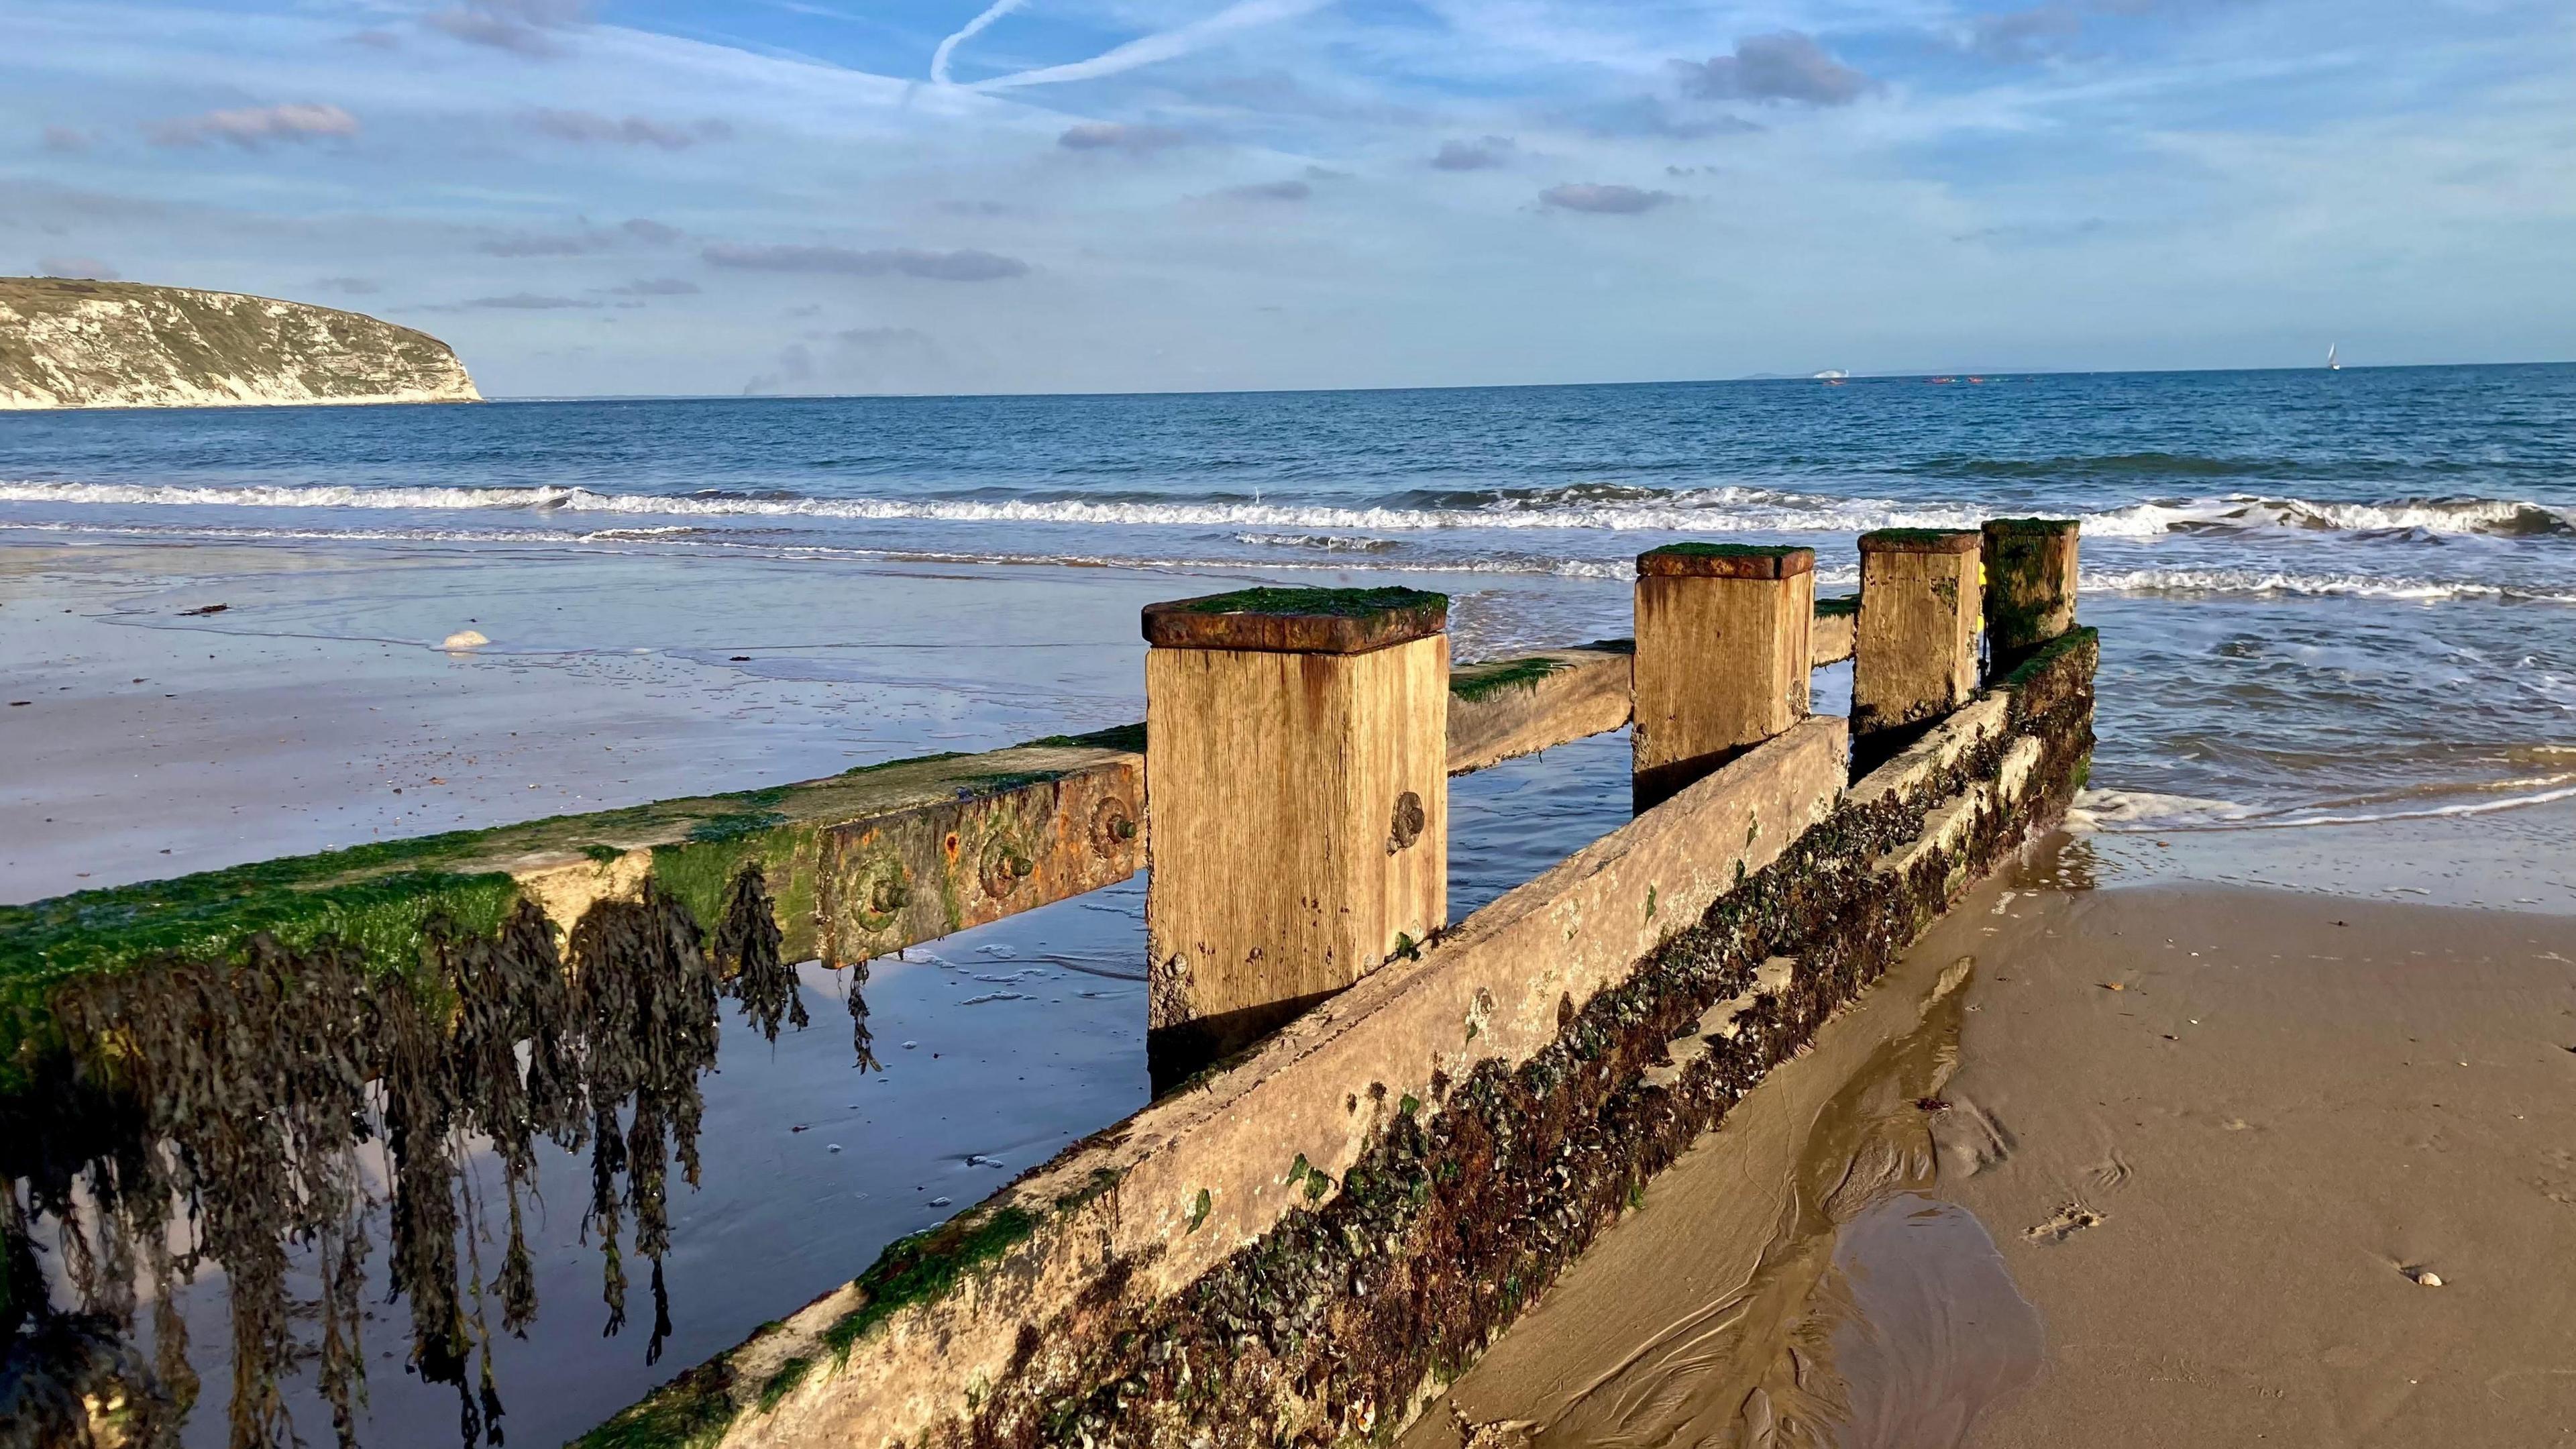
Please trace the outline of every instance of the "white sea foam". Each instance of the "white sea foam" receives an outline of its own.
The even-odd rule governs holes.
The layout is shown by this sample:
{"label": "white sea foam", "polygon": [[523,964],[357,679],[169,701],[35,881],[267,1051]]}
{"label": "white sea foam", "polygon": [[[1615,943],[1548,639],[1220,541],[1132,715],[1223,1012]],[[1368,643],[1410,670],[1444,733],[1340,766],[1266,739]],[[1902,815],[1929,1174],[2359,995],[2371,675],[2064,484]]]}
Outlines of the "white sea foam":
{"label": "white sea foam", "polygon": [[2254,808],[2227,801],[2182,795],[2100,788],[2081,789],[2065,814],[2065,823],[2072,831],[2103,830],[2118,831],[2189,827],[2244,820],[2258,813]]}
{"label": "white sea foam", "polygon": [[2509,599],[2534,602],[2576,603],[2576,591],[2471,580],[2378,576],[2363,574],[2302,574],[2260,569],[2132,569],[2083,573],[2080,584],[2086,590],[2138,593],[2342,597],[2432,602],[2460,599]]}
{"label": "white sea foam", "polygon": [[[522,487],[114,484],[0,481],[0,502],[136,507],[323,508],[420,511],[513,510],[719,518],[740,517],[1351,530],[1537,529],[1850,534],[1883,527],[1974,528],[1987,511],[1967,503],[1851,498],[1740,486],[1670,490],[1598,485],[1503,493],[1466,507],[1406,507],[1284,502],[1045,499],[821,498],[794,494],[634,494],[561,486]],[[2415,531],[2439,535],[2576,533],[2576,520],[2563,510],[2506,499],[2427,499],[2356,503],[2231,495],[2174,502],[2147,502],[2085,516],[2084,529],[2095,537],[2149,539],[2172,533],[2265,529],[2358,532]]]}
{"label": "white sea foam", "polygon": [[[1161,554],[871,547],[757,536],[730,536],[726,531],[691,527],[564,530],[418,526],[303,528],[212,524],[177,526],[47,523],[10,524],[0,520],[0,532],[39,533],[94,538],[178,538],[242,542],[471,543],[577,545],[674,543],[768,557],[952,564],[1234,570],[1246,568],[1247,559]],[[1528,575],[1625,580],[1634,577],[1633,562],[1515,555],[1462,558],[1442,561],[1334,560],[1291,557],[1257,561],[1262,572],[1347,572]],[[1821,583],[1856,583],[1856,568],[1817,570]]]}
{"label": "white sea foam", "polygon": [[[2463,785],[2450,792],[2461,797],[2437,803],[2382,810],[2314,806],[2263,810],[2226,801],[2140,791],[2089,788],[2079,792],[2064,818],[2069,829],[2081,832],[2173,834],[2218,830],[2267,830],[2366,825],[2415,820],[2484,815],[2576,798],[2576,772]],[[2409,793],[2419,799],[2427,792],[2420,789]]]}
{"label": "white sea foam", "polygon": [[2532,535],[2576,532],[2576,520],[2565,511],[2527,502],[2478,498],[2397,500],[2382,502],[2329,502],[2239,494],[2174,502],[2148,502],[2090,515],[2083,520],[2085,533],[2098,537],[2155,538],[2169,533],[2278,529],[2345,532],[2419,532],[2437,535]]}
{"label": "white sea foam", "polygon": [[516,510],[691,517],[807,518],[864,521],[924,521],[1406,531],[1465,529],[1853,533],[1881,527],[1974,527],[1979,511],[1961,504],[1904,505],[1888,500],[1844,500],[1732,487],[1662,494],[1661,501],[1544,505],[1509,497],[1471,508],[1354,507],[1297,503],[827,498],[780,496],[622,494],[567,487],[526,488],[164,485],[0,482],[0,502],[139,507],[324,508],[408,511]]}
{"label": "white sea foam", "polygon": [[[974,564],[1237,568],[1246,558],[1157,551],[1033,550],[864,546],[755,530],[685,524],[562,529],[421,525],[288,526],[193,522],[178,525],[0,521],[0,526],[18,531],[77,535],[215,538],[244,541],[391,542],[527,544],[674,544],[808,556]],[[2086,571],[2081,582],[2086,591],[2185,596],[2351,597],[2416,602],[2480,599],[2576,604],[2576,589],[2361,574],[2297,574],[2274,570],[2181,568]],[[1359,537],[1340,547],[1337,536],[1236,533],[1232,541],[1281,550],[1257,562],[1262,569],[1518,575],[1624,580],[1635,576],[1628,557],[1589,558],[1532,552],[1491,551],[1443,557],[1389,556],[1397,541]],[[1846,563],[1817,567],[1818,586],[1847,588],[1857,583],[1857,567]]]}

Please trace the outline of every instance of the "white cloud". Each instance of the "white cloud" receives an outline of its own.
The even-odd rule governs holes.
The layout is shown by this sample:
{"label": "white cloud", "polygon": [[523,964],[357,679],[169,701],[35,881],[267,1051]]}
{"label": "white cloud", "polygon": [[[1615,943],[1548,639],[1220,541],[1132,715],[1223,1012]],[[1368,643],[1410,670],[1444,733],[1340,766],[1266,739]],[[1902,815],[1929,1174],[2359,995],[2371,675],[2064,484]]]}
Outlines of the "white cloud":
{"label": "white cloud", "polygon": [[1487,135],[1473,141],[1450,140],[1445,142],[1428,162],[1436,170],[1463,171],[1498,168],[1509,164],[1516,152],[1516,145],[1512,138],[1498,135]]}
{"label": "white cloud", "polygon": [[1022,276],[1030,269],[1019,259],[970,248],[944,252],[913,248],[854,249],[828,245],[796,244],[760,245],[718,243],[705,248],[701,255],[712,266],[741,270],[876,276],[891,274],[954,282],[992,281]]}
{"label": "white cloud", "polygon": [[200,146],[220,139],[249,150],[274,142],[302,143],[326,139],[354,138],[361,130],[357,118],[337,105],[314,103],[288,103],[265,106],[214,110],[198,115],[147,124],[145,134],[153,144],[164,146]]}
{"label": "white cloud", "polygon": [[548,108],[536,108],[522,114],[518,121],[524,128],[550,138],[583,144],[614,144],[653,147],[668,151],[682,150],[701,141],[728,140],[734,133],[729,123],[713,117],[686,123],[666,122],[631,114],[619,119],[591,111]]}
{"label": "white cloud", "polygon": [[1564,183],[1541,191],[1539,198],[1543,205],[1557,209],[1598,214],[1635,215],[1669,204],[1675,199],[1670,193],[1614,183]]}
{"label": "white cloud", "polygon": [[36,263],[36,273],[41,276],[106,281],[120,280],[120,273],[113,266],[93,256],[79,255],[45,256]]}
{"label": "white cloud", "polygon": [[1058,145],[1065,149],[1081,151],[1116,150],[1134,154],[1143,154],[1185,144],[1191,139],[1187,132],[1172,127],[1108,122],[1082,122],[1069,127],[1058,136]]}
{"label": "white cloud", "polygon": [[1733,54],[1713,57],[1701,62],[1677,62],[1689,91],[1707,98],[1758,101],[1783,101],[1826,106],[1847,105],[1878,86],[1872,78],[1832,57],[1813,37],[1794,30],[1749,37],[1738,40]]}

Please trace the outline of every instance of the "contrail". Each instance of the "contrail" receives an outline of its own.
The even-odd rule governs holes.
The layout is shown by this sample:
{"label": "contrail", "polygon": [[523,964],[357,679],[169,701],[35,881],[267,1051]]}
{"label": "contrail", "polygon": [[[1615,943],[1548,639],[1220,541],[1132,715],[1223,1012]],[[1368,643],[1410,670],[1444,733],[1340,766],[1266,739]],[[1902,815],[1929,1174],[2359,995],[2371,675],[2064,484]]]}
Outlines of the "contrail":
{"label": "contrail", "polygon": [[[1294,18],[1325,7],[1333,0],[1237,0],[1219,12],[1183,26],[1139,38],[1085,60],[1007,74],[976,83],[974,89],[989,90],[1083,80],[1113,74],[1199,50],[1241,30]],[[1001,13],[1015,7],[1019,0],[1002,0],[940,48],[943,59],[950,46]],[[934,60],[934,79],[944,79],[944,68]]]}
{"label": "contrail", "polygon": [[949,68],[952,55],[961,44],[1009,13],[1023,6],[1027,0],[995,0],[989,6],[958,30],[941,41],[935,50],[929,66],[929,78],[933,84],[952,85]]}

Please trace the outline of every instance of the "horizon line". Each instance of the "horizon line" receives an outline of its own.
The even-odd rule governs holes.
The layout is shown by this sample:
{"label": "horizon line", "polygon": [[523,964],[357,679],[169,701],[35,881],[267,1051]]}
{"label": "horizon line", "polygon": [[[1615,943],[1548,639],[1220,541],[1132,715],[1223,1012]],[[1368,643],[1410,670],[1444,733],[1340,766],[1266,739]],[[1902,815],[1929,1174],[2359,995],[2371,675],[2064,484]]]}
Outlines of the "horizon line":
{"label": "horizon line", "polygon": [[1122,390],[953,392],[507,394],[485,395],[486,403],[690,401],[963,400],[1037,398],[1198,397],[1714,386],[1749,383],[1870,383],[1982,379],[1975,386],[2026,379],[2250,373],[2345,373],[2484,368],[2542,368],[2576,366],[2576,358],[2528,360],[2373,364],[2345,364],[2334,370],[2319,364],[2267,366],[2085,369],[2047,368],[1952,369],[1937,371],[1850,372],[1835,380],[1813,373],[1759,373],[1720,377],[1517,383],[1406,384],[1252,388],[1162,388]]}

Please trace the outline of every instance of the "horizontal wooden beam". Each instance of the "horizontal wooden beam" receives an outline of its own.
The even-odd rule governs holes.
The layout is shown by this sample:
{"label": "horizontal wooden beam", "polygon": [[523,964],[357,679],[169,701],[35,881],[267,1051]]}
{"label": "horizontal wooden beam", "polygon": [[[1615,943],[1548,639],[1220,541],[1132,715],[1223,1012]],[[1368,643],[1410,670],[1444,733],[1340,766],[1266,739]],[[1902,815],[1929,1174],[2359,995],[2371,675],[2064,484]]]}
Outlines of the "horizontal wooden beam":
{"label": "horizontal wooden beam", "polygon": [[[1451,673],[1449,773],[1465,773],[1627,725],[1632,713],[1634,640],[1611,639],[1580,647],[1552,650],[1461,666]],[[1809,664],[1817,669],[1852,657],[1858,600],[1845,596],[1816,600]]]}
{"label": "horizontal wooden beam", "polygon": [[351,848],[0,907],[0,1077],[40,1026],[49,985],[73,975],[165,958],[230,959],[263,933],[292,948],[336,938],[388,970],[414,965],[425,929],[492,933],[520,899],[532,900],[564,932],[599,900],[634,896],[650,877],[710,927],[732,882],[747,866],[761,869],[791,959],[861,960],[1128,878],[1143,864],[1141,726],[1076,737],[1054,737],[979,755],[940,754],[865,767],[820,780]]}
{"label": "horizontal wooden beam", "polygon": [[1811,666],[1819,668],[1851,658],[1854,652],[1859,600],[1854,596],[1819,597],[1815,603],[1815,616],[1811,636]]}
{"label": "horizontal wooden beam", "polygon": [[510,875],[563,931],[600,899],[633,895],[648,875],[692,903],[712,900],[746,864],[758,864],[773,897],[787,959],[818,959],[833,967],[856,963],[1128,879],[1144,864],[1144,759],[1123,734],[1108,741],[1044,741],[983,754],[908,760],[790,788],[771,810],[730,828],[660,826],[639,838],[611,839],[624,853],[605,860],[550,847],[507,862]]}
{"label": "horizontal wooden beam", "polygon": [[1489,661],[1456,668],[1451,673],[1448,730],[1448,773],[1461,774],[1626,725],[1632,710],[1631,666],[1634,646],[1623,640]]}

